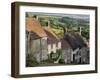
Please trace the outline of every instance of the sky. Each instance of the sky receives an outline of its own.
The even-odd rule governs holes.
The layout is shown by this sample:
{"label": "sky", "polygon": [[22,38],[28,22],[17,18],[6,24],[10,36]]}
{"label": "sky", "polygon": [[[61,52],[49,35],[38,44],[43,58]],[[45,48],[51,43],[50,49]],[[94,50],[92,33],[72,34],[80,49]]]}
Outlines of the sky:
{"label": "sky", "polygon": [[49,13],[38,13],[34,12],[36,13],[32,12],[27,12],[29,16],[37,15],[42,16],[51,16],[64,17],[68,17],[78,19],[83,19],[89,21],[90,17],[89,15],[76,14],[63,14],[57,13],[53,14]]}

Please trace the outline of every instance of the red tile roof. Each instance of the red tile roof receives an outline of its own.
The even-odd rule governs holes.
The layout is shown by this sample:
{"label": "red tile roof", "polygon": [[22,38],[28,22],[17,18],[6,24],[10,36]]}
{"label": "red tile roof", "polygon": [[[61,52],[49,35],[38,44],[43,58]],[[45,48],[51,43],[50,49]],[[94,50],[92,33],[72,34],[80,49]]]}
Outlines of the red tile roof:
{"label": "red tile roof", "polygon": [[26,30],[30,32],[30,31],[34,33],[40,37],[46,37],[47,36],[45,32],[42,28],[39,21],[33,18],[26,18]]}

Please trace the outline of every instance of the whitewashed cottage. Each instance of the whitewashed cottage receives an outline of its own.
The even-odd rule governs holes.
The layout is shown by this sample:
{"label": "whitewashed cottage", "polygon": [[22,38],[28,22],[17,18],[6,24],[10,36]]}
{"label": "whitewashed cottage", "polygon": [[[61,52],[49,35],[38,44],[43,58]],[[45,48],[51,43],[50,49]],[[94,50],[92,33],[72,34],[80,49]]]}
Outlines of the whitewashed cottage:
{"label": "whitewashed cottage", "polygon": [[57,35],[53,32],[50,26],[49,22],[46,24],[48,25],[44,27],[44,31],[46,32],[47,38],[48,52],[48,54],[53,53],[51,52],[56,53],[57,50],[61,49],[61,42]]}

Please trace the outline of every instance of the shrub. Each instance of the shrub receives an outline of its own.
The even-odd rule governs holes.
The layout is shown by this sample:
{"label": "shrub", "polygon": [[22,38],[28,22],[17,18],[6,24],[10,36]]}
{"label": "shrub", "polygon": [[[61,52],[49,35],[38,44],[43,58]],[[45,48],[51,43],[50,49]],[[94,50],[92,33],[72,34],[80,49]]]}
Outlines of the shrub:
{"label": "shrub", "polygon": [[27,54],[26,59],[26,67],[31,67],[39,65],[39,64],[36,60],[34,56],[31,54]]}
{"label": "shrub", "polygon": [[64,59],[60,59],[59,62],[60,64],[64,64],[65,63]]}
{"label": "shrub", "polygon": [[51,52],[50,55],[50,59],[54,61],[58,59],[59,56],[58,53]]}

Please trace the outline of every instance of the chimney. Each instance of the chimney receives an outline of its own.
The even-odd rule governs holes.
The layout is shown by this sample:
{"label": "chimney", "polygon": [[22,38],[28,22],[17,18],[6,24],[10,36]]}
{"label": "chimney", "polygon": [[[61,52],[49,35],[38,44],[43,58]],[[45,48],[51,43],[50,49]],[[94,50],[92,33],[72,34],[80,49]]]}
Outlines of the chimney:
{"label": "chimney", "polygon": [[34,15],[33,18],[37,20],[38,20],[38,16],[36,15]]}
{"label": "chimney", "polygon": [[49,20],[46,24],[47,27],[50,28],[50,22]]}
{"label": "chimney", "polygon": [[82,27],[79,27],[79,33],[81,36],[82,28]]}
{"label": "chimney", "polygon": [[63,27],[64,35],[65,36],[67,32],[67,26],[66,28],[64,27]]}
{"label": "chimney", "polygon": [[68,31],[67,26],[65,29],[66,29],[66,34]]}

